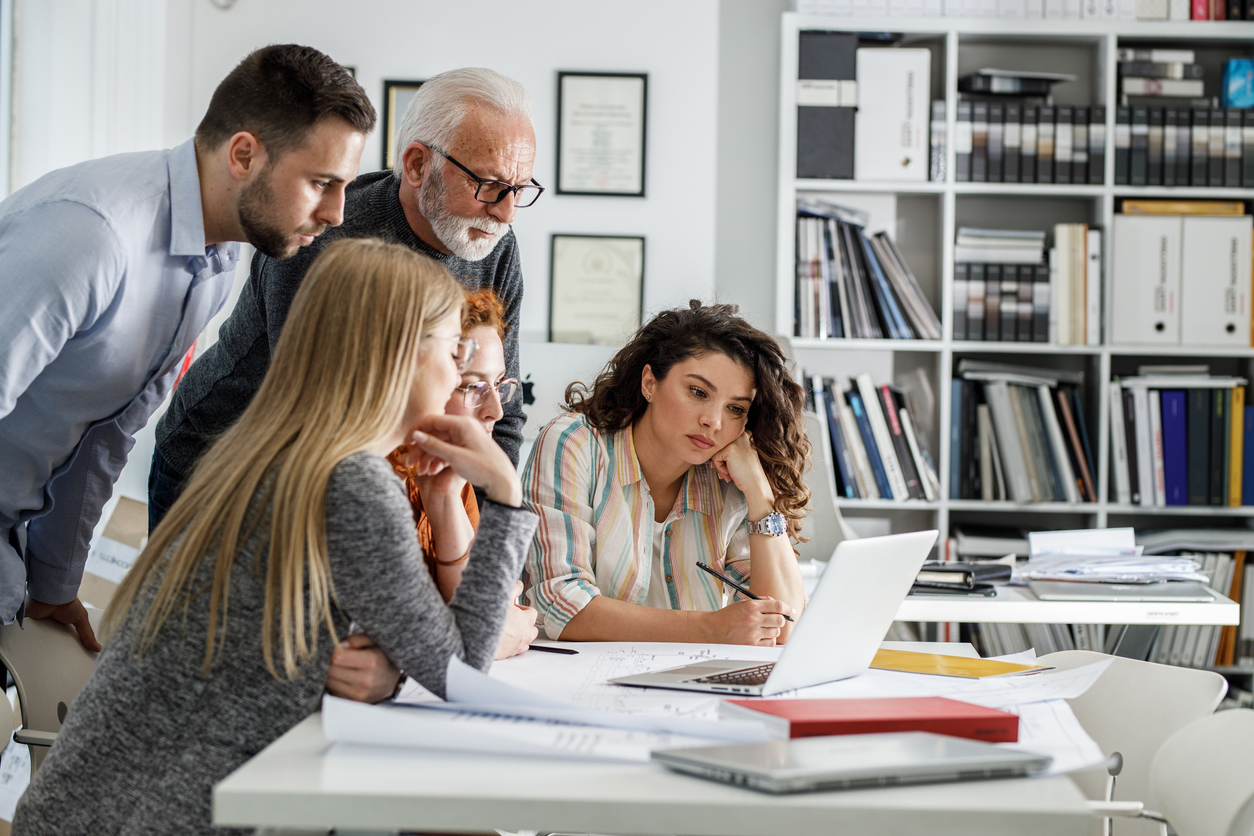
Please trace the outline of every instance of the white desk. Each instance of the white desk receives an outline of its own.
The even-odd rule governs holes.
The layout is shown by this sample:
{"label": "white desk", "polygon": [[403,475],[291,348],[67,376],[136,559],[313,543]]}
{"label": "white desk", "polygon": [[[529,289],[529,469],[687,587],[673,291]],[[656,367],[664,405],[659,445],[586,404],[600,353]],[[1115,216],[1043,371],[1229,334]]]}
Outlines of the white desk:
{"label": "white desk", "polygon": [[773,796],[672,773],[650,764],[491,757],[400,749],[331,747],[321,733],[320,716],[314,714],[214,788],[214,821],[217,825],[327,828],[385,832],[400,829],[491,832],[492,828],[553,830],[616,834],[719,834],[723,836],[829,836],[833,833],[925,833],[936,836],[1005,836],[1067,836],[1087,832],[1091,819],[1081,792],[1065,777]]}
{"label": "white desk", "polygon": [[1196,625],[1234,625],[1239,623],[1241,605],[1225,597],[1209,603],[1167,602],[1048,602],[1039,600],[1028,587],[997,586],[997,596],[990,598],[958,596],[914,595],[905,598],[896,616],[899,621],[990,623],[1051,623],[1164,625],[1171,624]]}

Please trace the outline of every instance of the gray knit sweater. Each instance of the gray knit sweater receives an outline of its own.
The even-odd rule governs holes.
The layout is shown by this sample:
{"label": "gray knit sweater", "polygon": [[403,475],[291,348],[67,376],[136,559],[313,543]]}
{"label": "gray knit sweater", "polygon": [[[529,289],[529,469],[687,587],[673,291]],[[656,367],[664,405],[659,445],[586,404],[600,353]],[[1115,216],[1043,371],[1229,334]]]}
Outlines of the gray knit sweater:
{"label": "gray knit sweater", "polygon": [[[252,261],[249,279],[233,311],[221,327],[218,340],[187,371],[156,429],[156,445],[167,465],[188,477],[197,459],[215,438],[240,416],[260,387],[294,296],[314,259],[332,242],[346,238],[376,237],[406,246],[441,263],[468,290],[491,288],[503,302],[508,326],[504,346],[507,376],[519,378],[518,335],[523,285],[517,242],[511,229],[484,260],[473,262],[436,251],[416,236],[405,217],[399,198],[399,181],[388,170],[361,175],[347,188],[344,224],[329,229],[289,259],[276,260],[257,253]],[[493,436],[517,466],[525,418],[520,397],[504,405],[504,416],[496,425]]]}
{"label": "gray knit sweater", "polygon": [[[220,656],[208,678],[200,674],[208,622],[208,595],[198,596],[183,619],[178,613],[164,625],[153,648],[139,659],[129,652],[147,601],[138,601],[126,623],[101,653],[91,680],[72,706],[56,743],[19,804],[13,827],[14,836],[73,836],[77,834],[224,834],[210,825],[212,786],[318,708],[333,649],[324,628],[313,659],[303,664],[296,680],[275,679],[264,666],[260,639],[266,558],[262,547],[268,523],[245,544],[232,570],[228,622]],[[410,505],[402,485],[384,458],[359,452],[337,465],[328,484],[326,504],[327,544],[336,599],[334,622],[341,637],[354,619],[403,670],[433,692],[443,695],[447,663],[453,654],[483,671],[490,666],[509,603],[508,599],[537,522],[530,512],[487,502],[459,590],[446,606],[421,560]],[[205,557],[195,582],[208,584],[213,558]]]}

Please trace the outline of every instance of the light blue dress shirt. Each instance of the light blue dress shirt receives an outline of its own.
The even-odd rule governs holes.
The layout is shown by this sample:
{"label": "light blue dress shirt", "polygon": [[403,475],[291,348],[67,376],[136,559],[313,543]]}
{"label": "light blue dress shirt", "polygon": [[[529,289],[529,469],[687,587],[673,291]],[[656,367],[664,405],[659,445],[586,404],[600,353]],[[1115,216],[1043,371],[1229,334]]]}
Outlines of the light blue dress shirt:
{"label": "light blue dress shirt", "polygon": [[134,444],[134,436],[169,394],[182,360],[201,331],[228,298],[239,253],[238,243],[206,248],[199,180],[193,141],[171,150],[112,156],[52,172],[0,202],[0,622],[9,623],[19,614],[26,594],[45,603],[61,604],[76,597],[93,529]]}

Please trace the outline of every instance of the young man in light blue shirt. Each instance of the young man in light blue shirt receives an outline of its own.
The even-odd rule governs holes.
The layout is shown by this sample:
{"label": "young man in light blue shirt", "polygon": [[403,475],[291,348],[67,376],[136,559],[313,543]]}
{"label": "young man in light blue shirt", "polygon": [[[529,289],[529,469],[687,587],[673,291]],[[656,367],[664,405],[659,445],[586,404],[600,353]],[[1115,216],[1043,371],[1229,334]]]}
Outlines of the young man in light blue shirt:
{"label": "young man in light blue shirt", "polygon": [[172,150],[119,155],[54,171],[0,202],[0,505],[0,624],[22,617],[49,617],[74,626],[86,647],[99,649],[77,592],[92,533],[138,431],[171,391],[183,358],[202,329],[228,299],[242,240],[275,259],[289,256],[343,219],[344,187],[355,177],[366,135],[374,128],[375,112],[364,91],[346,70],[313,48],[287,45],[265,47],[247,56],[218,87],[194,138]]}

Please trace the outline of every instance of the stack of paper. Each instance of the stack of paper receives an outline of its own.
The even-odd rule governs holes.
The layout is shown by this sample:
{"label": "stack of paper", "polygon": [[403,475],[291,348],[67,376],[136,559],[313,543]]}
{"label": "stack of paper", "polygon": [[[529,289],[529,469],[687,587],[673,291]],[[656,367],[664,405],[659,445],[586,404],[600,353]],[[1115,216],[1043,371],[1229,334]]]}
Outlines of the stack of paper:
{"label": "stack of paper", "polygon": [[1029,534],[1029,562],[1016,573],[1022,578],[1030,580],[1075,581],[1097,583],[1141,584],[1175,580],[1209,582],[1208,578],[1200,572],[1201,565],[1187,557],[1157,557],[1143,555],[1143,546],[1135,545],[1135,534],[1132,528],[1033,532]]}

